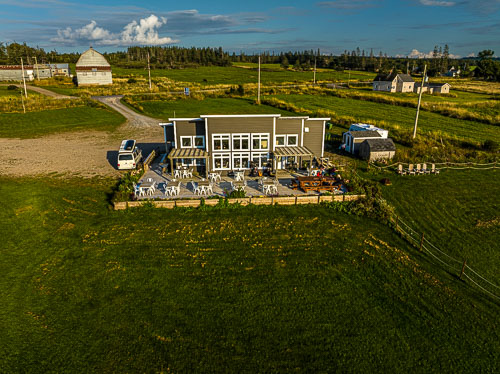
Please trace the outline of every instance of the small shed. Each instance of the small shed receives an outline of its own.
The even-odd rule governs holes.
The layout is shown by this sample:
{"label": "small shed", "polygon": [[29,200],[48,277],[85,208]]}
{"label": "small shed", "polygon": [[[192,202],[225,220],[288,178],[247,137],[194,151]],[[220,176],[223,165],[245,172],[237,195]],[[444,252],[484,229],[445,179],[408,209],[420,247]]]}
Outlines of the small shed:
{"label": "small shed", "polygon": [[394,157],[396,150],[393,140],[390,138],[381,138],[379,139],[367,139],[362,142],[359,149],[359,156],[364,159],[371,161],[383,159],[391,159]]}

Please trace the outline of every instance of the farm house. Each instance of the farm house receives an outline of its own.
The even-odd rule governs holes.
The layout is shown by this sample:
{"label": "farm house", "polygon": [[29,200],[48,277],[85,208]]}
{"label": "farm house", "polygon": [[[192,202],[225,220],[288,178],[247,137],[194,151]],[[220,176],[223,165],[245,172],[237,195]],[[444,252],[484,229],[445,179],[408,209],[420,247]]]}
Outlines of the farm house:
{"label": "farm house", "polygon": [[373,81],[373,91],[398,92],[413,92],[415,83],[412,77],[408,74],[403,74],[391,73],[387,75],[383,74],[377,75]]}
{"label": "farm house", "polygon": [[112,84],[112,71],[110,65],[102,54],[91,48],[82,54],[76,64],[76,70],[77,82],[79,86],[86,85],[108,85]]}

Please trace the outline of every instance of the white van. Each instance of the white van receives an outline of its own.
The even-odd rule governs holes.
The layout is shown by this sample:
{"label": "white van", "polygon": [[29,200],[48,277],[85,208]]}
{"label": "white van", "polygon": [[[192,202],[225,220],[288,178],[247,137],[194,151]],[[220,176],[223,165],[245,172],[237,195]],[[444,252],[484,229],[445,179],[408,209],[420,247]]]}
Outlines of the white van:
{"label": "white van", "polygon": [[135,169],[142,159],[142,152],[140,148],[136,147],[136,141],[131,139],[127,140],[123,140],[120,147],[118,155],[118,160],[117,165],[119,170]]}

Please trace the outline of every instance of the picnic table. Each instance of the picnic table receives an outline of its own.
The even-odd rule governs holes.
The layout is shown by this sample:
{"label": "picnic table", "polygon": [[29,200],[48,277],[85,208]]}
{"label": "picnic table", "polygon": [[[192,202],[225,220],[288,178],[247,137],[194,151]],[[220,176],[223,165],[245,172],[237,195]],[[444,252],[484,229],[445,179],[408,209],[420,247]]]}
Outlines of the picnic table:
{"label": "picnic table", "polygon": [[239,189],[244,190],[246,186],[246,183],[243,181],[231,181],[231,183],[233,190],[237,190]]}
{"label": "picnic table", "polygon": [[141,192],[141,195],[153,195],[153,194],[155,190],[155,182],[153,181],[144,181],[146,182],[141,182],[139,186],[138,186]]}
{"label": "picnic table", "polygon": [[180,188],[180,182],[178,181],[172,181],[168,183],[168,184],[165,188],[165,195],[167,195],[174,196],[179,194]]}
{"label": "picnic table", "polygon": [[331,177],[320,177],[310,176],[308,177],[299,177],[292,181],[292,189],[301,189],[306,192],[313,191],[319,192],[324,191],[330,191],[332,192],[340,189],[341,182]]}
{"label": "picnic table", "polygon": [[212,184],[208,181],[201,181],[197,183],[197,191],[199,195],[208,195],[209,193],[213,193]]}

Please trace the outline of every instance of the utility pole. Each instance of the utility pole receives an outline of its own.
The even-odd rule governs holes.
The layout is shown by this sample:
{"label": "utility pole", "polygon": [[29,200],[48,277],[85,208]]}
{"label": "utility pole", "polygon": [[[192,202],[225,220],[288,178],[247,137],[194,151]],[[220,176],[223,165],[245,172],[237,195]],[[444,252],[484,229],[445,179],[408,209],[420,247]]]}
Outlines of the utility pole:
{"label": "utility pole", "polygon": [[40,81],[40,77],[38,64],[37,62],[37,58],[35,55],[34,60],[35,58],[35,62],[37,73],[37,80]]}
{"label": "utility pole", "polygon": [[348,78],[347,87],[350,88],[350,79],[351,71],[349,68],[348,72],[349,72]]}
{"label": "utility pole", "polygon": [[151,93],[152,90],[151,76],[150,67],[150,56],[148,51],[147,55],[148,71],[149,85],[149,89]]}
{"label": "utility pole", "polygon": [[27,99],[27,94],[26,83],[24,71],[24,66],[22,56],[21,58],[22,72],[23,84],[24,86],[25,96]]}
{"label": "utility pole", "polygon": [[26,113],[25,104],[24,102],[24,98],[22,90],[20,91],[21,95],[23,110],[23,112]]}
{"label": "utility pole", "polygon": [[257,102],[260,106],[260,99],[261,81],[261,57],[259,54],[258,61],[258,95]]}
{"label": "utility pole", "polygon": [[316,84],[316,71],[317,61],[315,57],[314,68],[313,83],[315,86]]}
{"label": "utility pole", "polygon": [[413,134],[413,139],[417,138],[416,137],[418,121],[420,108],[422,95],[424,88],[426,73],[426,63],[424,66],[424,70],[422,79],[422,83],[420,89],[419,97],[418,102],[416,115]]}

